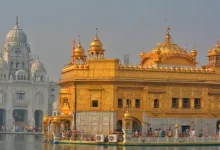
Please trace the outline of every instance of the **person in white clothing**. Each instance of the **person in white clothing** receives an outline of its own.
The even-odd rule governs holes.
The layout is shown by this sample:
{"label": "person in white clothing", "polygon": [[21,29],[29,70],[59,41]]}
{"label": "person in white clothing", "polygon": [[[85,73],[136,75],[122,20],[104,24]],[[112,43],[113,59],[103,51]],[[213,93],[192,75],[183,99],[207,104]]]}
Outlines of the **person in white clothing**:
{"label": "person in white clothing", "polygon": [[190,136],[193,137],[195,136],[195,130],[193,128],[190,133]]}

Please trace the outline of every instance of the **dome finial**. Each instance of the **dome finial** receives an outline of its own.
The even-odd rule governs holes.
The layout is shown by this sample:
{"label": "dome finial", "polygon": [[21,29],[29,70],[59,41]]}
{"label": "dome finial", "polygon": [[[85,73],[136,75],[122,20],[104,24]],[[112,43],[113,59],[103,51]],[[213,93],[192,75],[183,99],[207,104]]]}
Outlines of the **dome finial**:
{"label": "dome finial", "polygon": [[215,47],[220,47],[219,44],[219,36],[217,36],[217,39]]}
{"label": "dome finial", "polygon": [[78,41],[80,45],[81,43],[80,38],[80,34],[78,37]]}
{"label": "dome finial", "polygon": [[166,34],[165,43],[167,44],[171,43],[170,42],[171,37],[169,33],[170,29],[169,25],[166,29]]}
{"label": "dome finial", "polygon": [[72,43],[72,50],[76,49],[75,48],[75,40],[73,40]]}
{"label": "dome finial", "polygon": [[16,16],[16,25],[18,25],[18,16]]}
{"label": "dome finial", "polygon": [[94,37],[98,38],[98,28],[96,28],[96,36]]}
{"label": "dome finial", "polygon": [[187,44],[185,44],[185,50],[187,53]]}
{"label": "dome finial", "polygon": [[195,44],[193,44],[193,49],[195,49]]}

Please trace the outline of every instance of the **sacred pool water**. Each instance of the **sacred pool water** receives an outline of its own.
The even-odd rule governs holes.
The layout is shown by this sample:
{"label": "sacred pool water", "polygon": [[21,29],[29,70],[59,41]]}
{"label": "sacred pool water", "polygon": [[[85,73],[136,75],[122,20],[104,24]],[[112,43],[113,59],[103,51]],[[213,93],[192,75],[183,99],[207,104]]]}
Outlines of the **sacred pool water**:
{"label": "sacred pool water", "polygon": [[220,147],[213,147],[215,146],[207,147],[209,146],[202,147],[198,146],[194,147],[187,146],[183,147],[155,147],[147,147],[139,146],[141,147],[133,146],[129,147],[129,146],[124,147],[122,146],[103,146],[83,145],[79,145],[59,144],[52,144],[42,143],[42,136],[40,135],[24,135],[4,134],[0,134],[0,150],[220,150]]}

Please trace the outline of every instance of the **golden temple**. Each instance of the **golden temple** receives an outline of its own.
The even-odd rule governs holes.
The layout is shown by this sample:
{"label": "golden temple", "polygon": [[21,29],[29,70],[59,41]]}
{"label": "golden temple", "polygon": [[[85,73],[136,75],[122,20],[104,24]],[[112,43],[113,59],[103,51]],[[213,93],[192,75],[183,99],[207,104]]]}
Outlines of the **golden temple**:
{"label": "golden temple", "polygon": [[58,84],[62,87],[59,94],[59,106],[62,113],[61,116],[56,116],[61,119],[69,121],[70,128],[76,128],[76,130],[92,133],[106,133],[122,129],[122,120],[127,109],[129,110],[129,114],[133,119],[133,130],[139,130],[146,133],[149,128],[155,129],[162,128],[166,129],[171,128],[178,122],[182,130],[192,127],[196,129],[204,129],[204,132],[215,133],[219,124],[220,110],[220,47],[218,39],[214,48],[208,51],[208,64],[198,68],[196,67],[197,63],[196,59],[197,53],[195,47],[189,52],[172,42],[170,32],[169,26],[166,31],[165,39],[163,43],[156,45],[150,52],[140,52],[140,65],[121,64],[119,59],[109,59],[104,57],[105,50],[96,30],[96,34],[90,45],[87,57],[85,51],[79,40],[78,44],[75,48],[75,42],[73,43],[72,56],[72,61],[62,69],[62,75],[61,80]]}

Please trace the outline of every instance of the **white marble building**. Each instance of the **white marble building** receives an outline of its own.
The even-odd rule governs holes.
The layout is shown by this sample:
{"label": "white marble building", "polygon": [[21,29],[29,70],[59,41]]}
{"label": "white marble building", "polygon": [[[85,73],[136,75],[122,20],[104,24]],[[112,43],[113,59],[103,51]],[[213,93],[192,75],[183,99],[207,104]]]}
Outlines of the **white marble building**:
{"label": "white marble building", "polygon": [[3,48],[2,54],[0,58],[0,125],[5,125],[9,130],[14,124],[25,125],[31,125],[40,126],[45,112],[51,114],[52,110],[52,104],[57,98],[59,86],[53,82],[49,82],[46,70],[42,62],[40,62],[39,58],[35,59],[31,53],[31,48],[27,41],[27,37],[24,31],[20,29],[18,23],[18,18],[16,24],[13,29],[8,32]]}

